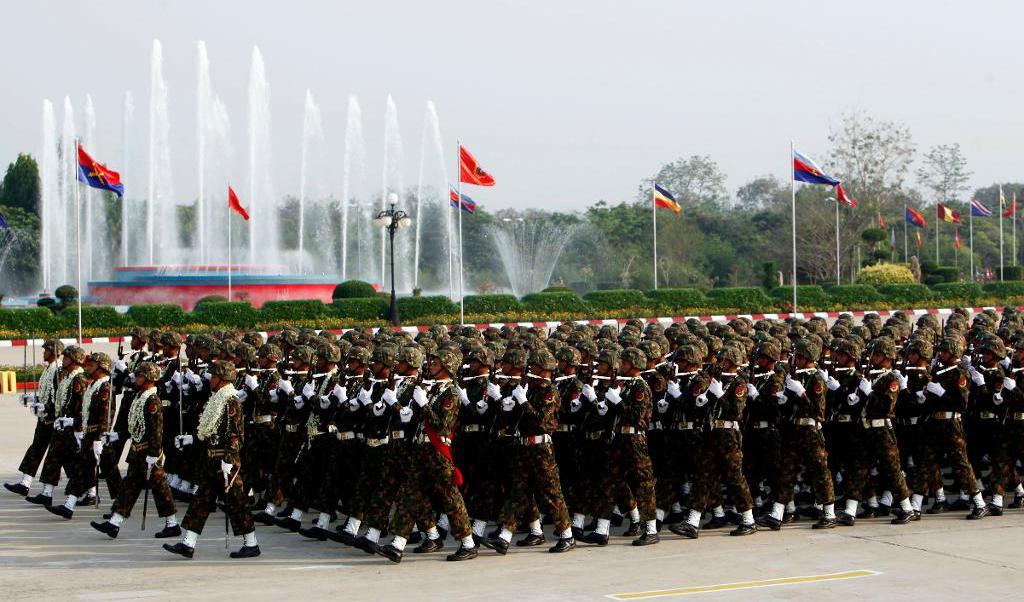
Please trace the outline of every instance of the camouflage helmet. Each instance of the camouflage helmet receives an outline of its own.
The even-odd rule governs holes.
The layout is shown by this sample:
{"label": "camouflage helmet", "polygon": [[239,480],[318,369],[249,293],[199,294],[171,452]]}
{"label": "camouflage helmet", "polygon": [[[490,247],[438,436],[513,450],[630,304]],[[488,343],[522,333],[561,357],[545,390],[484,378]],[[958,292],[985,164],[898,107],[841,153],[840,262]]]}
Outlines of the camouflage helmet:
{"label": "camouflage helmet", "polygon": [[922,359],[930,360],[934,355],[932,342],[925,338],[921,337],[914,337],[909,343],[908,352],[916,352]]}
{"label": "camouflage helmet", "polygon": [[859,344],[854,339],[848,338],[838,338],[834,340],[831,348],[834,353],[844,353],[855,360],[859,357],[861,349]]}
{"label": "camouflage helmet", "polygon": [[332,343],[321,343],[316,350],[316,355],[319,360],[331,363],[338,363],[341,359],[341,354],[339,348]]}
{"label": "camouflage helmet", "polygon": [[137,366],[134,372],[137,377],[140,376],[151,382],[156,382],[160,380],[161,374],[159,367],[154,362],[148,361],[144,361]]}
{"label": "camouflage helmet", "polygon": [[77,345],[70,345],[63,350],[63,355],[68,358],[73,362],[77,364],[82,364],[86,358],[86,353],[83,348]]}
{"label": "camouflage helmet", "polygon": [[221,360],[213,361],[213,364],[210,370],[211,375],[232,383],[237,377],[236,367],[233,362]]}
{"label": "camouflage helmet", "polygon": [[458,372],[462,364],[462,353],[451,347],[445,347],[440,349],[430,357],[436,358],[449,375],[454,377]]}
{"label": "camouflage helmet", "polygon": [[744,363],[744,355],[742,351],[732,344],[723,346],[717,353],[716,356],[719,361],[725,360],[731,362],[734,366],[741,367]]}
{"label": "camouflage helmet", "polygon": [[529,354],[528,363],[529,366],[537,366],[543,370],[550,371],[554,371],[557,367],[555,358],[550,352],[546,350],[537,350],[533,351]]}
{"label": "camouflage helmet", "polygon": [[467,362],[475,360],[486,366],[490,366],[493,362],[494,353],[490,348],[478,343],[471,346],[469,350],[465,354],[464,358]]}
{"label": "camouflage helmet", "polygon": [[291,352],[291,360],[297,360],[303,363],[308,364],[312,363],[314,355],[314,351],[311,347],[304,345],[300,345],[293,348]]}
{"label": "camouflage helmet", "polygon": [[781,352],[778,344],[773,340],[763,340],[755,346],[754,356],[765,356],[771,361],[775,362],[779,361]]}
{"label": "camouflage helmet", "polygon": [[628,347],[620,353],[619,357],[620,361],[629,361],[633,367],[643,370],[647,364],[647,356],[644,351],[637,347]]}
{"label": "camouflage helmet", "polygon": [[527,362],[527,352],[522,347],[510,346],[506,350],[502,358],[502,363],[506,362],[516,367],[523,367]]}
{"label": "camouflage helmet", "polygon": [[954,358],[958,359],[962,356],[964,351],[962,342],[958,339],[953,337],[947,336],[940,341],[935,347],[935,352],[944,351],[949,352]]}
{"label": "camouflage helmet", "polygon": [[602,350],[598,356],[596,361],[607,363],[612,369],[616,371],[619,369],[620,361],[620,354],[616,349],[609,347]]}
{"label": "camouflage helmet", "polygon": [[998,358],[1003,358],[1006,354],[1006,349],[1004,343],[999,337],[991,336],[981,341],[978,345],[978,349],[981,351],[989,351]]}
{"label": "camouflage helmet", "polygon": [[661,358],[664,352],[663,348],[656,342],[652,340],[645,340],[640,343],[638,347],[645,355],[648,360],[656,360]]}
{"label": "camouflage helmet", "polygon": [[57,338],[45,340],[42,346],[43,350],[50,350],[54,355],[58,355],[62,354],[65,348],[64,344]]}
{"label": "camouflage helmet", "polygon": [[793,354],[801,356],[812,362],[818,361],[821,353],[821,345],[818,339],[813,337],[809,337],[800,338],[795,344],[794,350]]}
{"label": "camouflage helmet", "polygon": [[129,332],[129,336],[134,340],[138,340],[144,343],[148,341],[149,335],[147,331],[144,328],[138,326],[132,327]]}
{"label": "camouflage helmet", "polygon": [[379,363],[387,367],[393,366],[395,362],[397,349],[393,345],[387,344],[380,345],[371,353],[371,363]]}
{"label": "camouflage helmet", "polygon": [[414,369],[419,369],[422,365],[424,361],[424,353],[417,347],[409,345],[400,348],[396,355],[396,361],[406,363]]}
{"label": "camouflage helmet", "polygon": [[565,362],[569,366],[579,366],[582,362],[582,357],[580,351],[572,346],[566,345],[557,350],[554,355],[556,360]]}
{"label": "camouflage helmet", "polygon": [[167,347],[180,347],[182,343],[182,338],[177,332],[164,332],[160,338],[160,345]]}
{"label": "camouflage helmet", "polygon": [[349,352],[346,359],[348,361],[357,361],[366,366],[370,361],[371,353],[369,349],[363,346],[356,345],[352,347]]}
{"label": "camouflage helmet", "polygon": [[201,334],[196,336],[193,340],[193,346],[200,349],[207,349],[213,351],[217,346],[214,340],[209,335]]}
{"label": "camouflage helmet", "polygon": [[692,344],[684,344],[677,348],[674,354],[674,359],[677,363],[681,361],[690,364],[695,364],[700,365],[703,361],[704,355],[700,348]]}
{"label": "camouflage helmet", "polygon": [[299,336],[297,332],[293,330],[289,329],[285,329],[279,333],[279,337],[282,342],[288,345],[293,346],[297,345]]}
{"label": "camouflage helmet", "polygon": [[88,355],[87,361],[95,363],[97,367],[109,373],[112,369],[112,360],[108,354],[100,352],[94,352]]}
{"label": "camouflage helmet", "polygon": [[872,354],[879,353],[885,357],[894,360],[896,357],[896,346],[894,340],[887,336],[882,336],[875,339],[869,344],[869,348]]}
{"label": "camouflage helmet", "polygon": [[277,344],[268,342],[257,349],[257,357],[270,359],[274,361],[279,361],[282,357],[282,352],[280,348]]}
{"label": "camouflage helmet", "polygon": [[256,360],[257,348],[250,344],[242,343],[236,346],[233,354],[239,363],[250,364]]}
{"label": "camouflage helmet", "polygon": [[262,333],[251,331],[246,333],[242,338],[242,342],[250,345],[257,349],[266,343],[265,342]]}

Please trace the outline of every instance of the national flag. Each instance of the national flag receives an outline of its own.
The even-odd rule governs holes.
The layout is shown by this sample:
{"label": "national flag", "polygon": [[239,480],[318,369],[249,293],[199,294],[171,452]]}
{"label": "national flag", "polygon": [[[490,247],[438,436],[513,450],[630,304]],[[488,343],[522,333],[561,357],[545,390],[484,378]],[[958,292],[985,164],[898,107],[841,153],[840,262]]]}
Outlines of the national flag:
{"label": "national flag", "polygon": [[1016,210],[1016,193],[1014,193],[1012,199],[1010,206],[1003,212],[1003,217],[1014,217]]}
{"label": "national flag", "polygon": [[879,228],[881,229],[885,229],[886,225],[884,220],[880,213],[878,214],[878,218]]}
{"label": "national flag", "polygon": [[891,249],[895,249],[897,244],[896,239],[895,228],[893,228],[889,230],[891,230],[890,243],[890,247]]}
{"label": "national flag", "polygon": [[978,200],[973,198],[970,202],[971,214],[972,216],[981,217],[990,217],[993,215],[992,211]]}
{"label": "national flag", "polygon": [[229,184],[228,189],[228,207],[243,217],[244,220],[248,221],[250,217],[248,212],[241,204],[233,188]]}
{"label": "national flag", "polygon": [[93,159],[79,143],[77,147],[78,163],[78,180],[93,188],[114,192],[118,197],[122,197],[124,193],[124,187],[120,180],[120,174],[107,168],[102,164]]}
{"label": "national flag", "polygon": [[653,201],[655,206],[665,208],[673,211],[677,216],[680,215],[681,207],[671,193],[659,185],[655,183],[653,193]]}
{"label": "national flag", "polygon": [[999,186],[999,201],[1000,205],[999,210],[1002,211],[1005,206],[1006,203],[1003,189],[1001,183]]}
{"label": "national flag", "polygon": [[[475,213],[477,206],[475,201],[463,193],[461,196],[462,200],[461,206],[463,211],[471,214]],[[457,191],[453,186],[450,190],[450,207],[455,208],[459,207],[459,196]]]}
{"label": "national flag", "polygon": [[491,186],[495,185],[495,181],[493,177],[482,169],[473,155],[464,147],[460,145],[459,149],[460,155],[460,182],[474,185],[485,186]]}
{"label": "national flag", "polygon": [[817,164],[812,159],[795,150],[793,152],[793,177],[797,181],[813,184],[823,184],[832,186],[836,186],[840,184],[839,180],[825,174]]}
{"label": "national flag", "polygon": [[961,239],[959,235],[959,228],[956,228],[955,233],[955,247],[958,251],[960,249],[962,244]]}
{"label": "national flag", "polygon": [[941,203],[937,203],[937,218],[948,223],[961,224],[961,217],[959,213],[947,207]]}
{"label": "national flag", "polygon": [[5,230],[9,229],[9,223],[6,217],[3,213],[0,213],[0,230]]}
{"label": "national flag", "polygon": [[905,221],[909,224],[919,228],[926,228],[926,221],[923,215],[912,208],[908,206],[905,206]]}
{"label": "national flag", "polygon": [[836,198],[837,202],[842,203],[848,206],[853,207],[857,207],[858,202],[847,195],[841,184],[837,184],[835,188],[836,194]]}
{"label": "national flag", "polygon": [[915,231],[916,241],[917,247],[919,252],[922,246],[922,240],[921,236],[920,231]]}

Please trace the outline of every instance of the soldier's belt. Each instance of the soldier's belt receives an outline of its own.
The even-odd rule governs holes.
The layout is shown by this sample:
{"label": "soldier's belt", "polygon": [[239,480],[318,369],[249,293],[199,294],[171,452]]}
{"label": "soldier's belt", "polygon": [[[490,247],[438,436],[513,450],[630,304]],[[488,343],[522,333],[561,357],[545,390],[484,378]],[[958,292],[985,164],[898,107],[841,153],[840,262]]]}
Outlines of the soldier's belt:
{"label": "soldier's belt", "polygon": [[941,411],[943,412],[934,412],[931,416],[932,419],[941,420],[950,420],[959,419],[961,416],[959,412]]}
{"label": "soldier's belt", "polygon": [[604,437],[606,431],[594,431],[585,433],[585,437],[589,440],[598,440]]}
{"label": "soldier's belt", "polygon": [[294,424],[287,424],[284,428],[285,432],[292,433],[298,433],[301,427],[302,429],[302,425]]}
{"label": "soldier's belt", "polygon": [[680,431],[689,430],[694,430],[694,422],[690,421],[680,421],[675,424],[675,430],[682,430]]}
{"label": "soldier's belt", "polygon": [[483,425],[477,424],[468,424],[461,427],[461,431],[466,433],[473,432],[480,432],[484,431]]}
{"label": "soldier's belt", "polygon": [[392,440],[401,439],[405,439],[405,435],[406,435],[405,431],[400,430],[390,431],[390,437]]}
{"label": "soldier's belt", "polygon": [[98,432],[100,428],[99,425],[93,425],[85,428],[84,431],[86,433],[93,433]]}
{"label": "soldier's belt", "polygon": [[648,431],[659,430],[663,430],[664,427],[660,421],[652,421],[648,426]]}
{"label": "soldier's belt", "polygon": [[542,435],[523,437],[519,440],[522,445],[533,446],[551,443],[552,440],[550,434],[544,434]]}
{"label": "soldier's belt", "polygon": [[758,430],[767,429],[774,425],[768,421],[755,421],[750,424],[751,428]]}
{"label": "soldier's belt", "polygon": [[[415,439],[416,443],[424,444],[429,444],[431,439],[425,434],[419,434]],[[445,445],[451,445],[451,439],[448,437],[439,437],[440,441]]]}
{"label": "soldier's belt", "polygon": [[209,448],[207,451],[207,457],[212,458],[220,457],[224,457],[226,452],[224,449],[216,449]]}
{"label": "soldier's belt", "polygon": [[986,420],[991,420],[997,418],[996,414],[992,412],[983,411],[978,413],[978,418]]}
{"label": "soldier's belt", "polygon": [[740,426],[739,421],[723,420],[714,420],[711,425],[713,429],[724,429],[739,430]]}
{"label": "soldier's belt", "polygon": [[145,442],[136,443],[132,442],[130,449],[133,452],[138,452],[146,448],[149,445]]}
{"label": "soldier's belt", "polygon": [[170,400],[161,400],[161,406],[165,408],[171,406],[171,404]]}
{"label": "soldier's belt", "polygon": [[502,437],[513,437],[517,436],[517,432],[508,430],[507,428],[502,428],[497,431],[497,436]]}
{"label": "soldier's belt", "polygon": [[792,423],[796,426],[806,426],[818,428],[819,424],[817,420],[813,418],[794,418]]}
{"label": "soldier's belt", "polygon": [[634,426],[620,426],[616,432],[620,434],[626,435],[630,435],[643,434],[643,432]]}
{"label": "soldier's belt", "polygon": [[388,443],[389,441],[389,437],[382,438],[368,438],[364,440],[367,446],[372,448],[379,447]]}
{"label": "soldier's belt", "polygon": [[835,416],[835,423],[851,423],[854,421],[854,417],[851,415],[843,414],[839,414]]}
{"label": "soldier's belt", "polygon": [[1017,420],[1019,421],[1024,420],[1024,412],[1013,412],[1011,416],[1013,420]]}
{"label": "soldier's belt", "polygon": [[902,418],[897,418],[896,423],[900,425],[917,425],[919,421],[919,417],[904,417]]}
{"label": "soldier's belt", "polygon": [[575,429],[575,425],[565,424],[559,424],[557,428],[557,432],[573,432]]}
{"label": "soldier's belt", "polygon": [[353,440],[357,438],[356,432],[352,431],[336,432],[336,436],[339,441]]}
{"label": "soldier's belt", "polygon": [[882,418],[878,419],[864,419],[862,423],[865,428],[884,428],[889,427],[891,428],[892,424],[891,420],[887,418]]}
{"label": "soldier's belt", "polygon": [[253,422],[256,424],[272,423],[275,417],[273,414],[268,414],[264,415],[258,415],[253,418]]}

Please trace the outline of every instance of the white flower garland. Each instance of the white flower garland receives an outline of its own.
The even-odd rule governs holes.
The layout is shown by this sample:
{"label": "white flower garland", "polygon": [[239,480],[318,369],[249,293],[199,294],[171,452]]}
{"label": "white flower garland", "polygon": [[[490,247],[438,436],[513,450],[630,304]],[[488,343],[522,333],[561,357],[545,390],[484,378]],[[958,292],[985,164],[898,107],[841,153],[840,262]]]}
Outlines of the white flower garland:
{"label": "white flower garland", "polygon": [[156,395],[157,391],[156,387],[152,387],[143,391],[133,399],[132,404],[129,410],[128,423],[128,428],[129,434],[133,442],[138,443],[142,442],[145,435],[145,408],[150,397]]}
{"label": "white flower garland", "polygon": [[213,394],[207,403],[199,420],[197,431],[197,435],[200,440],[205,440],[217,433],[219,425],[224,414],[229,399],[233,396],[237,396],[237,391],[233,385],[229,383]]}
{"label": "white flower garland", "polygon": [[93,395],[99,391],[103,384],[110,380],[110,376],[105,376],[93,381],[86,390],[82,405],[82,430],[85,430],[89,425],[89,412]]}
{"label": "white flower garland", "polygon": [[63,409],[69,400],[71,393],[71,385],[77,376],[83,372],[82,367],[77,367],[69,373],[63,378],[58,386],[55,399],[55,416],[59,417],[62,415]]}
{"label": "white flower garland", "polygon": [[[336,366],[326,374],[317,388],[317,396],[313,401],[319,402],[319,398],[327,394],[326,388],[329,383],[337,372]],[[307,433],[310,438],[318,433],[320,424],[319,415],[315,412],[311,411],[307,419]]]}
{"label": "white flower garland", "polygon": [[54,392],[53,381],[58,369],[58,363],[55,361],[49,363],[43,371],[38,384],[38,394],[37,396],[39,403],[46,404],[50,402]]}

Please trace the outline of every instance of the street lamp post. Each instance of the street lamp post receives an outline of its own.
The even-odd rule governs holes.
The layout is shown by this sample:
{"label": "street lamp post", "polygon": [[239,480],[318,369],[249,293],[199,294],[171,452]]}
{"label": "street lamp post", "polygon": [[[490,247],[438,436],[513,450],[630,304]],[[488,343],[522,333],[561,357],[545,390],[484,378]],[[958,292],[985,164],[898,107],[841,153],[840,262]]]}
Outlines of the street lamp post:
{"label": "street lamp post", "polygon": [[390,255],[391,291],[389,314],[389,319],[394,326],[399,325],[399,318],[395,285],[394,252],[394,236],[398,230],[406,228],[412,224],[412,220],[405,211],[395,208],[398,198],[396,193],[390,193],[387,198],[391,208],[380,211],[373,220],[376,226],[386,228],[389,237]]}

